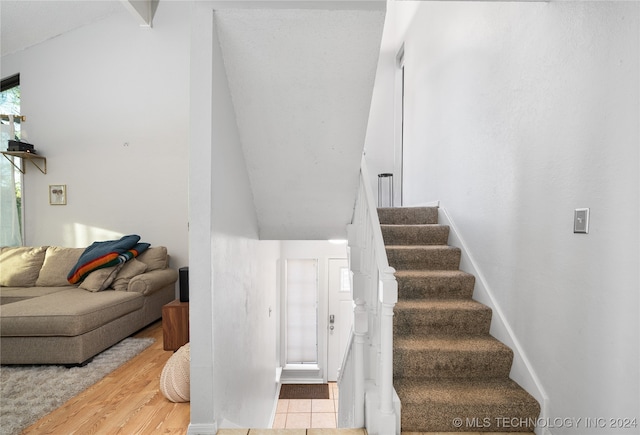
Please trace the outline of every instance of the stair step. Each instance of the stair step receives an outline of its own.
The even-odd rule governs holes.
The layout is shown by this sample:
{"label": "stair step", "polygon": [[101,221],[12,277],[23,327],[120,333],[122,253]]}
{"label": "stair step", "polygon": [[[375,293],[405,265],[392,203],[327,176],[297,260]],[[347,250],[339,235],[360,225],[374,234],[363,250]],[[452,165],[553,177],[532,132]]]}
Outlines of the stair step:
{"label": "stair step", "polygon": [[513,360],[513,353],[511,349],[496,339],[490,336],[479,337],[475,336],[462,337],[456,336],[439,336],[441,337],[405,338],[397,338],[394,342],[394,376],[405,378],[470,379],[495,378],[508,378]]}
{"label": "stair step", "polygon": [[490,326],[492,313],[491,309],[485,305],[470,299],[422,300],[416,299],[414,300],[402,300],[397,303],[394,310],[394,334],[398,336],[443,335],[459,336],[488,334]]}
{"label": "stair step", "polygon": [[395,275],[398,283],[399,299],[421,299],[419,298],[440,299],[471,298],[475,283],[475,276],[458,270],[452,271],[398,271]]}
{"label": "stair step", "polygon": [[400,208],[378,208],[378,217],[381,224],[438,224],[438,207],[402,207]]}
{"label": "stair step", "polygon": [[469,380],[439,380],[397,379],[394,385],[402,404],[401,425],[403,432],[522,432],[532,432],[534,424],[540,412],[540,407],[536,400],[511,379]]}
{"label": "stair step", "polygon": [[389,263],[396,271],[399,301],[394,308],[394,385],[402,405],[401,422],[402,433],[485,432],[532,432],[540,412],[539,403],[509,377],[514,351],[489,335],[492,313],[490,308],[471,299],[476,278],[459,270],[461,254],[460,249],[448,246],[449,227],[437,225],[438,208],[411,208],[379,209],[378,213]]}
{"label": "stair step", "polygon": [[388,245],[446,245],[448,240],[449,232],[449,227],[444,225],[431,224],[423,225],[394,225],[386,224],[381,226],[384,243]]}
{"label": "stair step", "polygon": [[412,246],[388,245],[386,249],[389,265],[397,270],[457,270],[460,263],[461,253],[460,248],[443,245],[420,245]]}

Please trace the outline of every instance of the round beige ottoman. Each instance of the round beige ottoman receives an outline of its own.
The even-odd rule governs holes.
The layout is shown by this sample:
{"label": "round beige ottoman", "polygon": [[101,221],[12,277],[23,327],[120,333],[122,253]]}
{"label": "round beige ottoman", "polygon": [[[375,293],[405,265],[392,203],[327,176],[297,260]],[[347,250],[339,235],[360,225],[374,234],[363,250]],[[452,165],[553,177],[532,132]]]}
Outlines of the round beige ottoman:
{"label": "round beige ottoman", "polygon": [[164,396],[172,402],[186,402],[190,401],[190,342],[181,347],[170,357],[162,371],[160,379],[160,389]]}

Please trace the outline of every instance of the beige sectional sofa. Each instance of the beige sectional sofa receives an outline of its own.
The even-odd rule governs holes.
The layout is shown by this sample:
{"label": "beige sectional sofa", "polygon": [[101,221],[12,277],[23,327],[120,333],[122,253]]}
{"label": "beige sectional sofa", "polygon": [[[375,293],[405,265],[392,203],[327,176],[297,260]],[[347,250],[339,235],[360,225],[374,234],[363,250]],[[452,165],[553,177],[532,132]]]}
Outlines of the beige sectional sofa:
{"label": "beige sectional sofa", "polygon": [[169,257],[165,247],[151,247],[122,266],[96,270],[78,285],[68,284],[67,275],[85,249],[43,246],[39,247],[0,247],[0,364],[62,364],[69,365],[84,364],[97,354],[160,318],[163,305],[175,299],[175,286],[178,276],[177,271],[168,267]]}

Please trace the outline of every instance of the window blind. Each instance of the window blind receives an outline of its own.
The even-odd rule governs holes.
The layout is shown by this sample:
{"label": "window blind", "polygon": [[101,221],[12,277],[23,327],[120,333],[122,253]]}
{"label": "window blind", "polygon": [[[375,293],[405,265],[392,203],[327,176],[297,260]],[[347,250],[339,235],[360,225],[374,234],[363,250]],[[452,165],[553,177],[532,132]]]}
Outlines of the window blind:
{"label": "window blind", "polygon": [[288,259],[286,266],[286,364],[317,364],[317,319],[318,297],[318,259]]}

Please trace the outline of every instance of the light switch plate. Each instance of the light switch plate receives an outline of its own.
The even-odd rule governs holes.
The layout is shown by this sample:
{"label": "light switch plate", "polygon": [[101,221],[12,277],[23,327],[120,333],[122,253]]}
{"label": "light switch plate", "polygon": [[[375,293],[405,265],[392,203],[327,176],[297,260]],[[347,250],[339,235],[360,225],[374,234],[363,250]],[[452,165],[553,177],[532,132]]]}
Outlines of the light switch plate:
{"label": "light switch plate", "polygon": [[589,227],[589,208],[581,208],[579,209],[575,209],[574,214],[574,233],[588,233]]}

